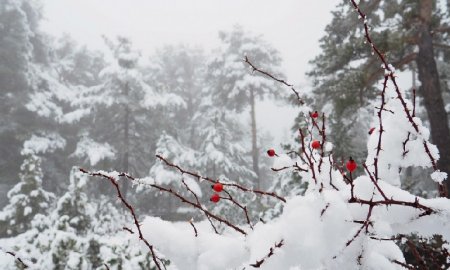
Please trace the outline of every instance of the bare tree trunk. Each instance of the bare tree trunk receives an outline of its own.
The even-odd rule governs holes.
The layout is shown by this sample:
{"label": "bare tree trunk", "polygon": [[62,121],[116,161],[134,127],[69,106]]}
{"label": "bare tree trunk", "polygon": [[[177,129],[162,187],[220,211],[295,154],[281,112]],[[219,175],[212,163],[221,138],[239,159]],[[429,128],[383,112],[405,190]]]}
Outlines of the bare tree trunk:
{"label": "bare tree trunk", "polygon": [[[419,52],[417,58],[418,73],[421,84],[420,91],[423,97],[430,124],[432,142],[438,147],[440,154],[440,158],[438,162],[438,168],[450,175],[450,133],[448,125],[448,119],[443,100],[438,71],[434,56],[434,52],[430,30],[433,6],[433,0],[420,0],[420,18],[422,22],[419,27],[419,42],[418,40]],[[450,181],[446,180],[447,189],[450,189]],[[446,190],[440,190],[442,195]]]}
{"label": "bare tree trunk", "polygon": [[[124,112],[124,149],[122,161],[122,168],[123,172],[129,172],[129,148],[130,144],[129,137],[130,124],[129,121],[130,115],[130,111],[129,106],[127,102],[128,100],[129,90],[129,86],[128,81],[125,85],[125,91],[126,101]],[[123,179],[123,185],[122,190],[123,192],[123,196],[126,197],[128,190],[129,186],[129,182],[127,179]]]}
{"label": "bare tree trunk", "polygon": [[259,150],[257,146],[257,134],[256,119],[255,98],[254,91],[252,88],[250,91],[251,119],[252,144],[252,151],[253,171],[256,173],[257,179],[256,178],[257,184],[257,188],[260,189],[260,185],[261,185],[260,181],[259,162]]}

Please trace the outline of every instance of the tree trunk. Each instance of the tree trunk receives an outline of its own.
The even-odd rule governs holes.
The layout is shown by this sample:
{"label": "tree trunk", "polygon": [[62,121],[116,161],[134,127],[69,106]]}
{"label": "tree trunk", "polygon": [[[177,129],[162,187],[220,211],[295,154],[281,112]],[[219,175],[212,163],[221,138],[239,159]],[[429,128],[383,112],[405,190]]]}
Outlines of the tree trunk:
{"label": "tree trunk", "polygon": [[250,93],[251,116],[252,148],[252,152],[253,170],[256,174],[257,178],[256,180],[257,188],[260,189],[260,185],[261,185],[260,181],[259,162],[259,150],[257,146],[257,134],[256,121],[255,100],[254,90],[252,89],[251,88]]}
{"label": "tree trunk", "polygon": [[[125,85],[125,96],[124,121],[124,149],[122,163],[122,171],[128,173],[129,171],[129,144],[130,146],[129,135],[130,125],[129,121],[130,115],[130,111],[128,103],[129,88],[128,81]],[[129,182],[128,179],[123,179],[123,183],[122,190],[123,196],[126,197],[128,190],[129,186]]]}
{"label": "tree trunk", "polygon": [[[440,158],[437,165],[440,170],[447,172],[450,176],[450,133],[448,125],[448,119],[442,96],[438,71],[434,56],[434,52],[430,30],[430,26],[433,7],[433,0],[420,0],[420,15],[421,23],[419,27],[419,41],[418,39],[419,52],[416,60],[418,68],[418,75],[421,82],[420,91],[424,100],[424,104],[427,112],[430,124],[432,142],[438,147],[440,154]],[[450,189],[450,181],[446,180],[447,189]]]}

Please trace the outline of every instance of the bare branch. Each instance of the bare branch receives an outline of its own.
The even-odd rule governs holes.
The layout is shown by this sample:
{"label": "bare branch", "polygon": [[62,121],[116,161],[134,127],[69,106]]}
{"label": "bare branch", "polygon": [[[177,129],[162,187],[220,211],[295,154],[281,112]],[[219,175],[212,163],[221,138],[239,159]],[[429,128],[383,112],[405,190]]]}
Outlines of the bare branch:
{"label": "bare branch", "polygon": [[266,76],[267,76],[275,81],[276,81],[288,87],[293,91],[297,98],[297,99],[302,106],[304,103],[304,102],[300,96],[299,92],[293,87],[293,84],[290,84],[288,83],[284,80],[277,78],[271,74],[258,68],[253,64],[250,61],[247,56],[245,56],[244,61],[246,63],[250,65],[251,66],[253,71],[256,71]]}
{"label": "bare branch", "polygon": [[264,257],[259,260],[258,260],[254,263],[249,265],[255,268],[260,268],[261,266],[266,260],[267,259],[273,255],[274,255],[274,253],[275,249],[280,248],[284,245],[284,240],[282,239],[272,247],[270,249],[268,254]]}

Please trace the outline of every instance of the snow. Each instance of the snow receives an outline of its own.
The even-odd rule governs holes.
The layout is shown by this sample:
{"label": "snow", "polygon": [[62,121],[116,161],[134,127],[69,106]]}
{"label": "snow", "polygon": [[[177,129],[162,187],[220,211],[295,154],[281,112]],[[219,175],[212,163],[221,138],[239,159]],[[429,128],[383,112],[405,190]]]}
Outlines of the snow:
{"label": "snow", "polygon": [[24,216],[25,216],[29,215],[32,211],[32,208],[28,206],[24,208]]}
{"label": "snow", "polygon": [[50,152],[53,152],[58,149],[63,149],[66,144],[66,140],[57,133],[46,133],[40,136],[33,134],[30,139],[26,140],[23,147],[22,155],[33,154],[42,154]]}
{"label": "snow", "polygon": [[279,157],[274,157],[273,165],[272,168],[276,169],[280,169],[293,166],[295,162],[287,155],[285,154],[281,154],[277,156]]}
{"label": "snow", "polygon": [[434,171],[431,175],[432,180],[440,184],[442,184],[444,180],[446,180],[448,176],[446,172],[442,172],[439,170],[435,170],[437,171]]}
{"label": "snow", "polygon": [[106,159],[113,159],[115,156],[115,150],[112,146],[107,143],[99,143],[87,137],[83,137],[77,144],[76,151],[71,155],[81,158],[86,158],[89,162],[91,166],[95,165],[100,161]]}

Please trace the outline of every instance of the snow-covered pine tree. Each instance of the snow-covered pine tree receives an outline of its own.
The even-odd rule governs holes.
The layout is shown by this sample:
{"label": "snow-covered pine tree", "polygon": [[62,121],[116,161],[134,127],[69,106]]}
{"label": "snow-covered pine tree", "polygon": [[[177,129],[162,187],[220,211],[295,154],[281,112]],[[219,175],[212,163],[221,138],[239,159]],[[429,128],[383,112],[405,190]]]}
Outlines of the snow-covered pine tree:
{"label": "snow-covered pine tree", "polygon": [[0,181],[12,186],[22,164],[23,158],[20,152],[24,140],[35,125],[36,115],[29,112],[25,106],[29,100],[33,82],[30,78],[34,74],[32,64],[45,62],[46,48],[44,38],[39,29],[39,24],[41,16],[40,2],[36,0],[29,1],[21,0],[5,0],[0,3],[0,56],[0,94],[0,136],[1,143],[0,148],[0,156],[7,157],[0,160]]}
{"label": "snow-covered pine tree", "polygon": [[150,57],[149,64],[145,69],[145,81],[154,88],[155,92],[167,95],[167,99],[180,99],[179,106],[172,106],[162,103],[153,114],[155,121],[158,121],[157,125],[168,134],[185,144],[195,148],[198,144],[197,135],[198,132],[196,126],[192,124],[193,117],[198,111],[202,95],[202,90],[205,84],[205,57],[203,51],[199,48],[190,47],[181,45],[175,46],[166,46],[156,50],[156,53]]}
{"label": "snow-covered pine tree", "polygon": [[9,203],[4,207],[0,213],[0,238],[15,236],[28,230],[31,228],[31,222],[37,214],[47,215],[55,197],[52,193],[45,191],[42,187],[42,181],[43,175],[41,167],[41,159],[35,153],[24,153],[25,158],[21,166],[21,171],[19,175],[20,179],[18,183],[8,192],[8,197]]}
{"label": "snow-covered pine tree", "polygon": [[[85,89],[81,95],[79,105],[90,108],[92,127],[86,136],[96,142],[108,143],[118,155],[113,162],[106,167],[128,172],[138,175],[145,175],[152,161],[149,157],[154,151],[154,146],[151,142],[156,140],[159,134],[157,118],[152,115],[156,108],[162,104],[169,106],[177,106],[183,103],[175,94],[160,93],[154,90],[144,79],[144,72],[139,63],[141,55],[132,45],[130,39],[119,37],[113,41],[104,38],[109,48],[113,59],[100,73],[101,84]],[[124,182],[124,195],[128,190],[128,183]]]}
{"label": "snow-covered pine tree", "polygon": [[[232,182],[251,187],[256,176],[252,169],[251,162],[246,154],[247,152],[245,144],[249,142],[245,140],[245,130],[239,120],[238,114],[223,108],[217,107],[212,105],[209,97],[203,99],[203,103],[199,112],[194,119],[194,123],[197,127],[199,131],[199,136],[201,143],[197,153],[196,166],[202,173],[222,182]],[[234,223],[239,224],[246,222],[244,215],[237,215],[230,202],[221,204],[214,208],[214,212],[222,215]],[[251,201],[252,197],[247,194],[231,190],[228,191],[233,198],[239,201]],[[215,191],[211,189],[204,190],[207,195],[205,199],[209,199]],[[255,210],[257,205],[253,205],[249,209]],[[223,197],[228,196],[222,193]]]}
{"label": "snow-covered pine tree", "polygon": [[246,31],[241,26],[236,26],[229,32],[224,31],[219,33],[221,43],[221,47],[214,52],[215,57],[209,61],[207,69],[207,76],[208,88],[212,95],[213,99],[212,101],[215,106],[223,107],[240,112],[250,110],[251,151],[253,171],[256,173],[256,186],[260,187],[259,157],[261,150],[258,144],[258,130],[256,120],[256,101],[270,97],[275,98],[279,97],[286,92],[280,91],[280,85],[268,80],[261,75],[256,73],[252,74],[244,62],[244,57],[250,58],[255,64],[265,67],[265,69],[275,75],[280,75],[280,69],[281,59],[278,52],[259,35],[256,35]]}

